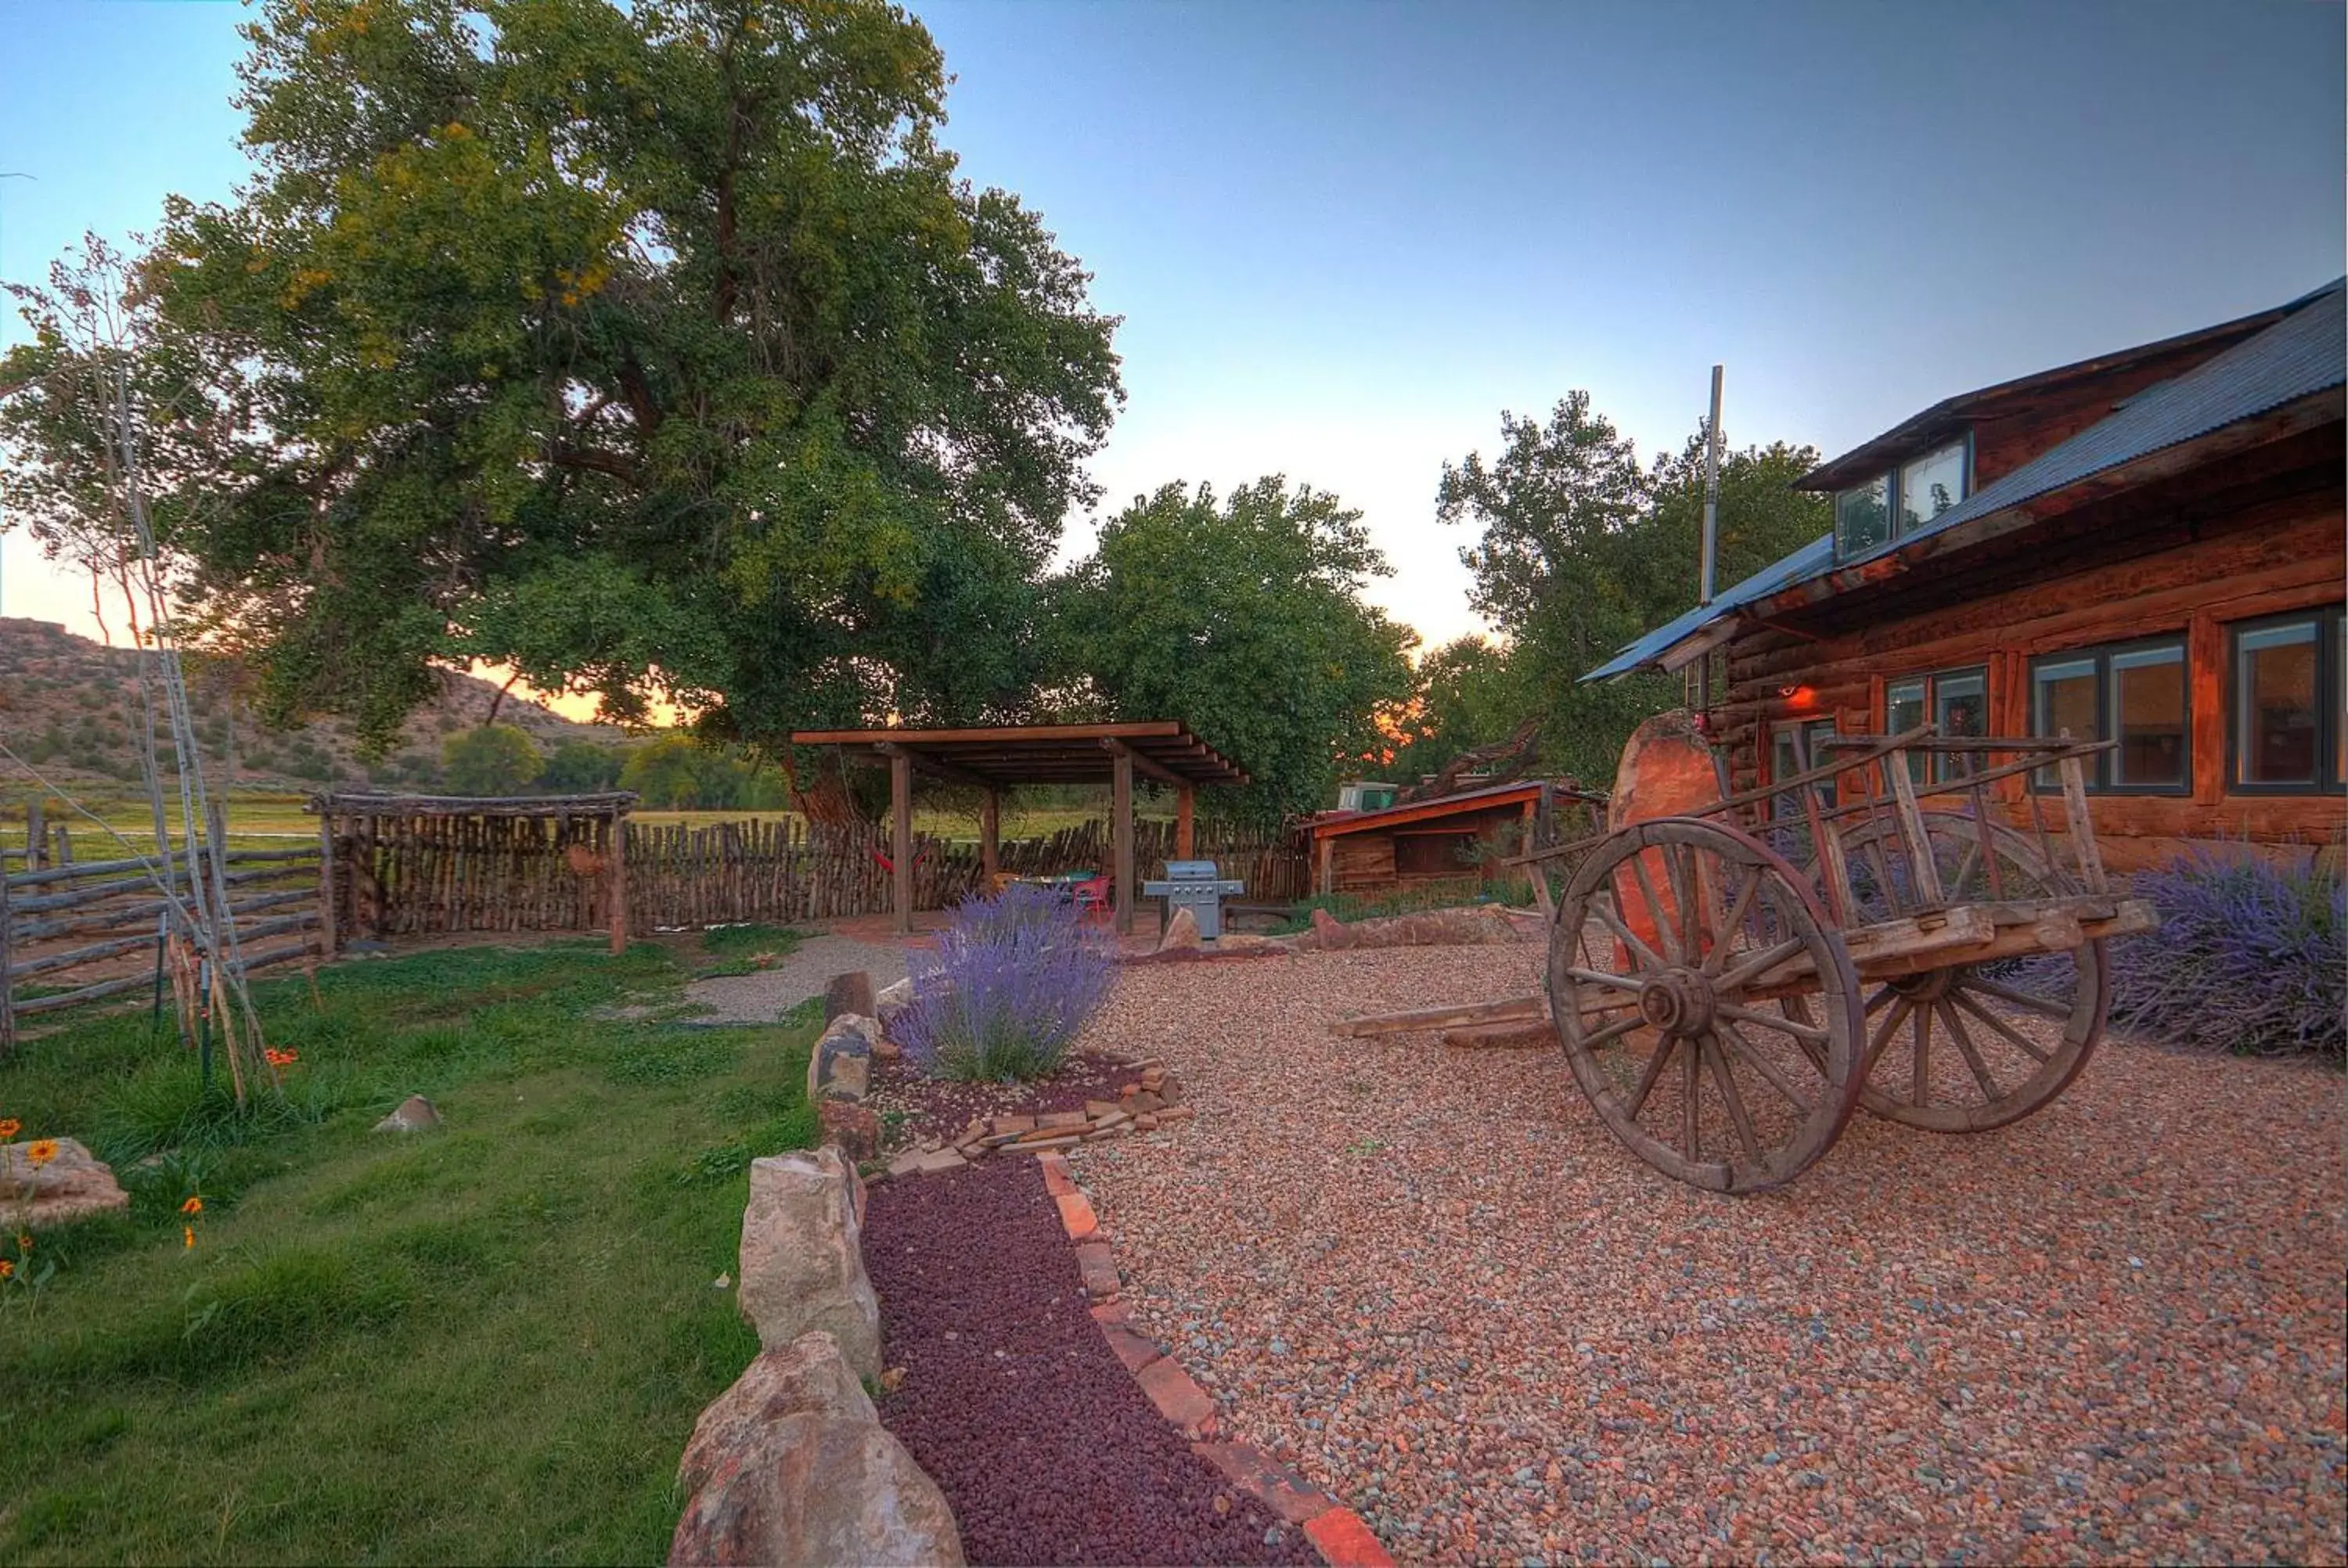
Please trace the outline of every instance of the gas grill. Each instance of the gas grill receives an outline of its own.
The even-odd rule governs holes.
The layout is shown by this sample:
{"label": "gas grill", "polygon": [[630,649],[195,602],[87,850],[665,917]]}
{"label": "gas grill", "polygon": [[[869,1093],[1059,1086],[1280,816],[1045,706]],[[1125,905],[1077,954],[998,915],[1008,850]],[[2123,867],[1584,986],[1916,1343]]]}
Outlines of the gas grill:
{"label": "gas grill", "polygon": [[1224,897],[1236,897],[1245,893],[1244,884],[1241,880],[1218,878],[1216,864],[1210,860],[1169,860],[1166,879],[1143,882],[1140,891],[1146,896],[1166,898],[1169,920],[1174,909],[1191,909],[1201,939],[1209,941],[1219,939],[1222,927],[1220,906]]}

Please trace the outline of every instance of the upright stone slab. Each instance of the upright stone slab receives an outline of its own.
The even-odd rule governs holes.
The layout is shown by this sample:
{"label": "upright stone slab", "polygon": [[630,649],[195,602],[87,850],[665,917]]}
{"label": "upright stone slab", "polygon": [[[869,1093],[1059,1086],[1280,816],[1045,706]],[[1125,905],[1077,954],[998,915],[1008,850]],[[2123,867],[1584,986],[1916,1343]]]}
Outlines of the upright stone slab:
{"label": "upright stone slab", "polygon": [[812,1050],[808,1071],[808,1096],[811,1103],[832,1098],[860,1103],[869,1092],[871,1056],[880,1031],[876,1021],[868,1015],[844,1014],[830,1022]]}
{"label": "upright stone slab", "polygon": [[[1663,817],[1687,815],[1716,804],[1723,797],[1711,750],[1689,713],[1683,710],[1654,715],[1637,727],[1622,752],[1608,808],[1609,830]],[[1617,907],[1634,933],[1653,948],[1660,940],[1627,861],[1614,871]],[[1669,878],[1659,850],[1649,849],[1640,856],[1665,914],[1673,912]],[[1628,954],[1619,955],[1627,967]]]}
{"label": "upright stone slab", "polygon": [[846,1014],[871,1019],[876,1013],[874,990],[870,974],[860,969],[832,976],[827,987],[825,1004],[825,1021],[829,1023]]}
{"label": "upright stone slab", "polygon": [[852,1165],[837,1147],[827,1146],[754,1160],[740,1244],[738,1304],[745,1317],[757,1327],[763,1348],[778,1350],[814,1328],[831,1333],[850,1366],[861,1376],[877,1377],[881,1369],[878,1302],[860,1257],[861,1184]]}

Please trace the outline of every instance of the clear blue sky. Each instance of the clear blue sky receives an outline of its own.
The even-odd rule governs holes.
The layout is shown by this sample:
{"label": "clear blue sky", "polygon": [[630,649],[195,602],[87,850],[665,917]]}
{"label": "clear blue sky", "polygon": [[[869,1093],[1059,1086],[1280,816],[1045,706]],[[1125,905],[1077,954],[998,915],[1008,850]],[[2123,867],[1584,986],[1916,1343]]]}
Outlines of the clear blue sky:
{"label": "clear blue sky", "polygon": [[[1115,503],[1173,477],[1230,483],[1280,469],[1359,505],[1400,571],[1375,595],[1436,641],[1469,628],[1459,533],[1433,520],[1441,462],[1493,446],[1502,408],[1534,414],[1580,386],[1645,446],[1678,444],[1701,418],[1711,363],[1725,362],[1730,439],[1807,441],[1833,455],[1951,393],[2246,313],[2304,292],[2343,271],[2343,9],[2323,4],[1382,4],[1373,0],[933,0],[918,5],[956,76],[945,136],[973,179],[1021,191],[1096,275],[1097,303],[1119,314],[1129,405],[1094,470]],[[0,182],[0,275],[25,278],[88,227],[112,235],[153,222],[165,192],[221,198],[239,177],[232,5],[0,0],[0,166],[40,178]],[[23,538],[8,538],[0,610],[75,620],[79,590],[42,575]]]}

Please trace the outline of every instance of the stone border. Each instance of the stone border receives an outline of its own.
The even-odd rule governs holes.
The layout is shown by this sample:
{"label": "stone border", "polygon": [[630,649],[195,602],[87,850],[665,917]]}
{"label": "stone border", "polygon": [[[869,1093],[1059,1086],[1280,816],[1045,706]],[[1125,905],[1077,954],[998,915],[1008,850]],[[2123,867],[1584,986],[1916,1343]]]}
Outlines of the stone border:
{"label": "stone border", "polygon": [[1092,1314],[1108,1346],[1159,1413],[1180,1431],[1194,1453],[1214,1467],[1237,1490],[1258,1500],[1285,1523],[1299,1526],[1330,1568],[1394,1568],[1395,1561],[1358,1515],[1248,1443],[1221,1440],[1214,1401],[1168,1353],[1132,1328],[1112,1245],[1100,1233],[1098,1219],[1062,1151],[1041,1152],[1035,1158],[1075,1251]]}

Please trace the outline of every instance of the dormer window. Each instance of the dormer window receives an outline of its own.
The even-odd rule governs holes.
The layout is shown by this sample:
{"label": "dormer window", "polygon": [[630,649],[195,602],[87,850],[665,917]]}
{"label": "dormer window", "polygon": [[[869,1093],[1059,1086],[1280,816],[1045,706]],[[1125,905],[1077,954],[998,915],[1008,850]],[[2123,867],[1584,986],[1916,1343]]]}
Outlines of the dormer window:
{"label": "dormer window", "polygon": [[1960,504],[1969,492],[1970,444],[1962,438],[1861,484],[1838,492],[1835,500],[1837,555],[1845,559],[1864,554],[1894,538],[1907,537]]}

